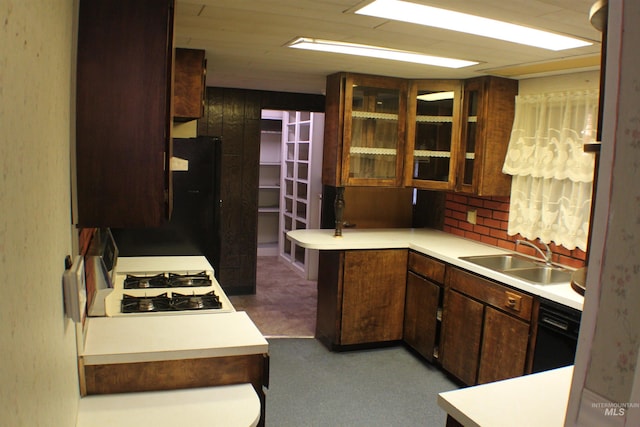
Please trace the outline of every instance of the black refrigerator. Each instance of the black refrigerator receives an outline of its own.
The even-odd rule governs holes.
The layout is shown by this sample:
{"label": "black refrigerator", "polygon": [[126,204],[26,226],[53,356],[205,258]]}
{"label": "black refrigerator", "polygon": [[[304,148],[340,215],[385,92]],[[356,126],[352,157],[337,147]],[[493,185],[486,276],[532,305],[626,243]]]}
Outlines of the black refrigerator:
{"label": "black refrigerator", "polygon": [[193,138],[173,138],[173,155],[183,167],[173,168],[173,208],[170,220],[163,226],[157,228],[131,229],[111,229],[119,251],[120,256],[131,256],[204,255],[213,266],[217,275],[219,271],[220,239],[220,220],[219,216],[220,194],[220,175],[221,137],[197,137]]}

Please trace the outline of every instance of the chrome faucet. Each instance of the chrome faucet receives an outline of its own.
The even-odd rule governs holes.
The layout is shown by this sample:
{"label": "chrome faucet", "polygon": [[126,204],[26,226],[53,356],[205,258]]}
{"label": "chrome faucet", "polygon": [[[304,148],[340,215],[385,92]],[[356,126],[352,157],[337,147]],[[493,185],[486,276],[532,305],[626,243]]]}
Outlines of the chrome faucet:
{"label": "chrome faucet", "polygon": [[544,242],[540,240],[540,241],[544,246],[546,250],[546,254],[536,245],[528,241],[522,240],[516,240],[516,250],[518,245],[522,244],[534,248],[542,257],[547,265],[552,265],[552,256],[553,254],[549,246]]}

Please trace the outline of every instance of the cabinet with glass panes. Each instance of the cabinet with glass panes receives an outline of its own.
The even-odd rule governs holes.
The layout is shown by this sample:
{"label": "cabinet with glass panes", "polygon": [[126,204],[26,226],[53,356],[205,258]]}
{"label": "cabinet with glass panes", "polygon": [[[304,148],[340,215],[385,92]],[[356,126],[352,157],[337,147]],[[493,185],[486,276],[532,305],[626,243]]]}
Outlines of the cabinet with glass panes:
{"label": "cabinet with glass panes", "polygon": [[405,178],[405,185],[434,190],[452,190],[455,186],[459,151],[459,144],[462,89],[462,82],[458,80],[417,80],[411,82],[409,94],[406,161]]}
{"label": "cabinet with glass panes", "polygon": [[515,108],[515,100],[518,90],[518,81],[490,76],[459,81],[413,81],[411,85],[407,132],[408,145],[406,158],[405,185],[431,190],[449,190],[478,195],[504,196],[510,193],[510,177],[501,172],[512,127]]}
{"label": "cabinet with glass panes", "polygon": [[402,186],[403,176],[407,82],[403,79],[347,73],[339,73],[327,77],[327,106],[325,118],[325,134],[323,162],[323,184],[335,186]]}
{"label": "cabinet with glass panes", "polygon": [[461,150],[463,154],[459,160],[459,172],[455,190],[476,195],[506,196],[510,194],[511,184],[511,176],[501,173],[512,128],[515,111],[515,98],[518,93],[518,81],[494,76],[484,76],[464,81],[462,115]]}

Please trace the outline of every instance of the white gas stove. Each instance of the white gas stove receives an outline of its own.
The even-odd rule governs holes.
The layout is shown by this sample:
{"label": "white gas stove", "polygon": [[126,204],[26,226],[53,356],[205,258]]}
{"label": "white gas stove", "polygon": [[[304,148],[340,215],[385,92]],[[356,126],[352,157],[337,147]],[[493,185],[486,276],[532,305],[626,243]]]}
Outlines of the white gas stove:
{"label": "white gas stove", "polygon": [[111,317],[115,316],[197,314],[226,313],[236,311],[215,278],[213,269],[204,256],[146,256],[144,257],[118,257],[112,288],[104,298],[104,315]]}
{"label": "white gas stove", "polygon": [[[150,256],[120,257],[117,246],[109,229],[100,229],[95,234],[85,257],[84,263],[78,262],[76,268],[69,270],[65,277],[65,291],[69,298],[69,312],[77,322],[82,322],[82,317],[75,314],[85,312],[84,302],[75,296],[86,292],[87,312],[89,317],[142,316],[186,314],[209,314],[235,312],[234,308],[215,277],[213,268],[205,256]],[[76,278],[86,276],[86,291],[83,281]],[[82,264],[86,265],[85,273],[80,272]]]}

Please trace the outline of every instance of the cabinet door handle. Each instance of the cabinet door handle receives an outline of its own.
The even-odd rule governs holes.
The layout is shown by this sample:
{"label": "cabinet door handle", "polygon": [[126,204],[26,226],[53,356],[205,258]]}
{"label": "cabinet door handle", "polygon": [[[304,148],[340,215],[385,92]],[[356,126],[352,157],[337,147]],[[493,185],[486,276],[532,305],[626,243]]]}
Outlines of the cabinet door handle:
{"label": "cabinet door handle", "polygon": [[506,291],[505,294],[506,299],[505,306],[510,309],[515,311],[519,311],[521,307],[521,296],[508,291]]}

